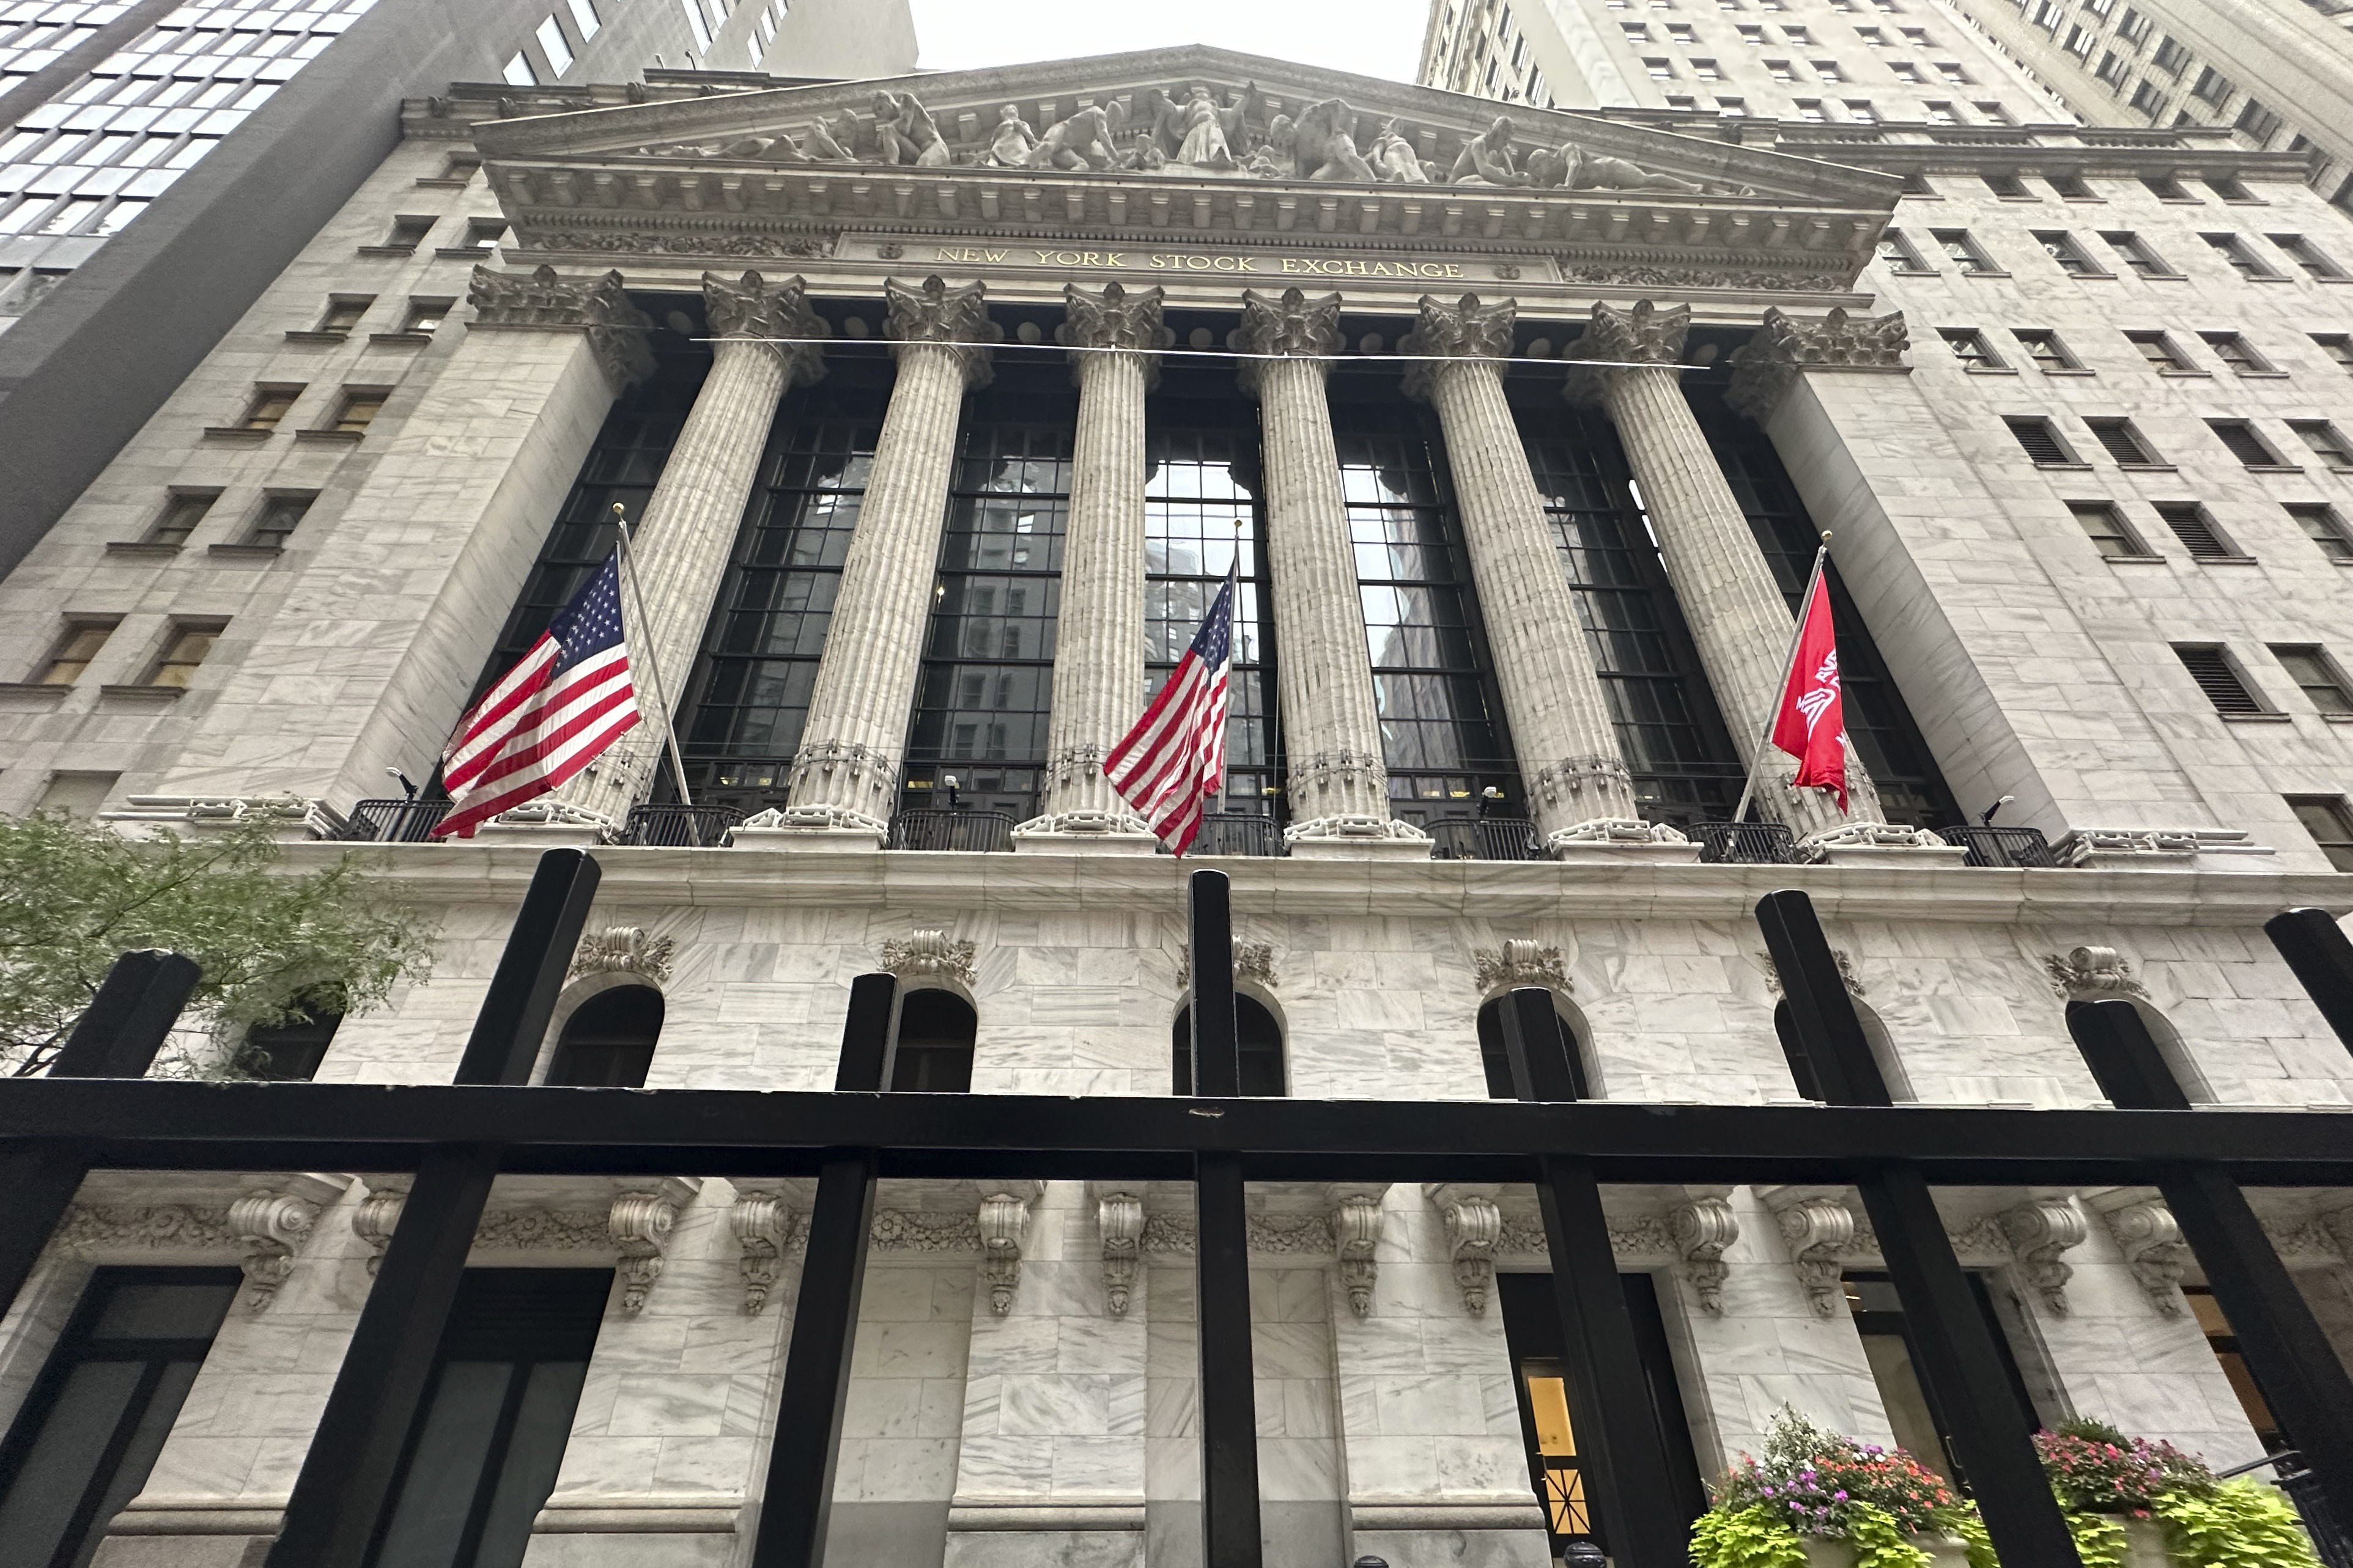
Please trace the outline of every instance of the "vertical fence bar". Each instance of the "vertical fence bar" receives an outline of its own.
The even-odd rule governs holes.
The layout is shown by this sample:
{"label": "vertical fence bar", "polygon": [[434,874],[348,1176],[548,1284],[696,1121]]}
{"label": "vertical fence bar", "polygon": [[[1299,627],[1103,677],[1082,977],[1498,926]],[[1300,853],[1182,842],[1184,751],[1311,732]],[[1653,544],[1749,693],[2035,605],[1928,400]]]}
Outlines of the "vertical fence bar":
{"label": "vertical fence bar", "polygon": [[902,995],[897,977],[885,972],[858,975],[853,981],[834,1089],[839,1092],[887,1090],[892,1082]]}
{"label": "vertical fence bar", "polygon": [[[1537,1190],[1551,1262],[1551,1280],[1567,1353],[1565,1365],[1580,1461],[1591,1506],[1620,1568],[1681,1568],[1687,1563],[1688,1522],[1669,1480],[1669,1462],[1610,1241],[1599,1184],[1588,1161],[1547,1155],[1538,1161]],[[1565,1040],[1550,992],[1525,986],[1509,994],[1500,1019],[1517,1099],[1563,1103],[1577,1098]]]}
{"label": "vertical fence bar", "polygon": [[1245,1191],[1240,1159],[1229,1152],[1197,1155],[1197,1279],[1204,1561],[1208,1568],[1259,1568],[1262,1559]]}
{"label": "vertical fence bar", "polygon": [[2340,1041],[2353,1050],[2353,943],[2328,911],[2315,908],[2296,908],[2283,912],[2267,921],[2264,930]]}
{"label": "vertical fence bar", "polygon": [[526,1084],[602,876],[596,862],[580,848],[558,848],[543,851],[480,1009],[455,1079],[457,1083]]}
{"label": "vertical fence bar", "polygon": [[1196,869],[1189,877],[1189,945],[1192,976],[1190,1011],[1193,1092],[1203,1097],[1238,1097],[1240,1091],[1233,976],[1229,879],[1224,872]]}
{"label": "vertical fence bar", "polygon": [[[1910,1337],[1926,1389],[1947,1421],[1955,1455],[1980,1506],[1992,1543],[2006,1562],[2081,1568],[2073,1541],[2032,1446],[2031,1418],[2016,1406],[1991,1324],[1979,1305],[1948,1238],[1926,1179],[1910,1164],[1893,1163],[1859,1173],[1856,1183],[1913,1333]],[[1756,910],[1797,1030],[1831,1103],[1885,1107],[1893,1102],[1808,895],[1792,889],[1766,895]]]}
{"label": "vertical fence bar", "polygon": [[431,1374],[433,1362],[499,1163],[499,1150],[491,1146],[459,1145],[429,1149],[420,1164],[289,1500],[283,1527],[269,1552],[266,1568],[362,1568],[387,1506],[399,1460]]}

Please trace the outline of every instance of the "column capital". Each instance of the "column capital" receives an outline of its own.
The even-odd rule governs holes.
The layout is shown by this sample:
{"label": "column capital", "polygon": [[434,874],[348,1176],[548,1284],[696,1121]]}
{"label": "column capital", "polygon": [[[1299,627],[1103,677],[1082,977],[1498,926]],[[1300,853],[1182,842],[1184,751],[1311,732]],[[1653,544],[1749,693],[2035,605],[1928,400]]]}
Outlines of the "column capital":
{"label": "column capital", "polygon": [[[1616,365],[1633,364],[1671,366],[1680,363],[1692,318],[1689,305],[1679,305],[1662,311],[1650,300],[1642,300],[1629,310],[1598,302],[1593,309],[1590,325],[1564,357],[1569,360],[1614,362]],[[1579,366],[1571,369],[1564,394],[1574,403],[1588,405],[1599,401],[1602,384],[1611,371]]]}
{"label": "column capital", "polygon": [[[1155,285],[1132,294],[1115,279],[1093,294],[1075,284],[1065,285],[1066,318],[1055,333],[1057,342],[1071,349],[1134,351],[1142,354],[1147,387],[1156,383],[1160,362],[1155,351],[1167,345],[1171,337],[1161,320],[1165,289]],[[1074,377],[1092,354],[1077,352],[1071,355]]]}
{"label": "column capital", "polygon": [[[1242,294],[1243,312],[1240,335],[1241,351],[1254,354],[1323,358],[1336,353],[1339,342],[1337,323],[1342,296],[1335,292],[1311,298],[1295,286],[1275,299],[1248,289]],[[1257,392],[1263,366],[1246,360],[1238,374],[1246,391]],[[1329,368],[1319,363],[1319,373]]]}
{"label": "column capital", "polygon": [[905,347],[921,342],[952,347],[968,389],[985,385],[992,374],[987,346],[1002,339],[1002,330],[989,320],[986,305],[986,285],[980,281],[952,289],[934,274],[912,289],[892,279],[885,279],[886,336],[892,340],[893,356],[902,358]]}
{"label": "column capital", "polygon": [[617,386],[627,386],[650,374],[654,360],[645,339],[652,322],[630,303],[620,271],[613,270],[596,279],[565,279],[544,264],[527,278],[475,266],[468,300],[477,313],[471,324],[473,330],[586,331],[600,367]]}
{"label": "column capital", "polygon": [[[772,286],[756,271],[747,271],[736,281],[706,271],[702,279],[707,321],[715,338],[764,340],[826,338],[830,327],[807,304],[805,279],[797,275]],[[788,384],[805,384],[820,377],[825,372],[821,348],[812,342],[764,342],[785,368]]]}
{"label": "column capital", "polygon": [[[1428,294],[1420,297],[1417,326],[1399,342],[1399,351],[1409,354],[1448,357],[1469,363],[1503,360],[1510,355],[1516,321],[1516,300],[1508,299],[1484,305],[1475,293],[1467,293],[1452,305]],[[1431,377],[1444,367],[1420,363],[1409,363],[1404,374],[1404,390],[1409,397],[1429,398]]]}
{"label": "column capital", "polygon": [[1796,318],[1769,306],[1757,332],[1729,357],[1735,371],[1725,398],[1732,407],[1762,424],[1767,418],[1800,370],[1831,368],[1904,372],[1909,332],[1901,310],[1876,317],[1852,317],[1837,307],[1818,321]]}

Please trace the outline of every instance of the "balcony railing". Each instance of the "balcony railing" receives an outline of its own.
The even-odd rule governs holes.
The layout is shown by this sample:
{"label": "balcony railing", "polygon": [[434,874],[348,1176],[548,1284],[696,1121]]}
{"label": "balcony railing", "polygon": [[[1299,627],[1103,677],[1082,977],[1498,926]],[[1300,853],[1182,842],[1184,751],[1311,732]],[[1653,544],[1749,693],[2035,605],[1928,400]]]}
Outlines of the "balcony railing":
{"label": "balcony railing", "polygon": [[729,805],[662,804],[639,805],[631,811],[621,840],[628,846],[717,847],[724,845],[727,830],[743,821],[744,813]]}
{"label": "balcony railing", "polygon": [[1198,835],[1187,853],[1192,857],[1227,856],[1279,857],[1285,853],[1281,830],[1271,816],[1241,813],[1205,813]]}
{"label": "balcony railing", "polygon": [[1473,820],[1451,819],[1430,823],[1427,829],[1432,840],[1432,859],[1448,860],[1530,861],[1547,858],[1532,823],[1525,819],[1491,816]]}
{"label": "balcony railing", "polygon": [[1959,825],[1939,827],[1935,830],[1949,845],[1965,847],[1969,851],[1964,864],[1970,867],[2032,868],[2054,868],[2059,865],[2045,837],[2039,829],[2026,827]]}
{"label": "balcony railing", "polygon": [[1693,824],[1692,832],[1702,843],[1701,863],[1788,864],[1796,861],[1793,834],[1782,824],[1766,823],[1704,821]]}
{"label": "balcony railing", "polygon": [[887,847],[898,850],[997,852],[1010,850],[1014,817],[1007,812],[919,808],[902,811],[892,819]]}
{"label": "balcony railing", "polygon": [[359,801],[349,814],[343,830],[336,837],[344,842],[421,843],[430,841],[430,831],[452,807],[448,799],[429,798],[426,799],[374,799]]}

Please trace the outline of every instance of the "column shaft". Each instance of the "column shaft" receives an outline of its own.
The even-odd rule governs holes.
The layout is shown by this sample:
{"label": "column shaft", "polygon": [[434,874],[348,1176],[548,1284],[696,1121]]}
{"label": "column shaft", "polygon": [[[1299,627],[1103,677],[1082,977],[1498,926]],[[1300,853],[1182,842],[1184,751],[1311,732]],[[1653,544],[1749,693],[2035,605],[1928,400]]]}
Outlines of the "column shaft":
{"label": "column shaft", "polygon": [[1511,733],[1527,773],[1531,813],[1541,834],[1570,840],[1649,839],[1652,833],[1641,821],[1605,697],[1563,565],[1494,363],[1468,360],[1434,369],[1427,384],[1444,432],[1450,469]]}

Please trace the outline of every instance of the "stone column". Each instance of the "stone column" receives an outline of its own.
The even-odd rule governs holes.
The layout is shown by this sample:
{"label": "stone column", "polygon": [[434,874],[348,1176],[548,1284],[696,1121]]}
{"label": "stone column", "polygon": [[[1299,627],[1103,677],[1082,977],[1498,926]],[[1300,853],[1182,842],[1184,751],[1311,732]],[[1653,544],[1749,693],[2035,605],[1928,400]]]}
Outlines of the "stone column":
{"label": "stone column", "polygon": [[1503,358],[1510,354],[1517,303],[1508,300],[1488,306],[1468,293],[1452,306],[1424,295],[1416,330],[1398,345],[1407,353],[1444,356],[1447,363],[1409,364],[1404,390],[1435,405],[1445,435],[1449,466],[1511,734],[1527,772],[1531,813],[1552,851],[1563,857],[1631,853],[1689,859],[1696,854],[1674,827],[1642,822],[1568,580],[1503,387]]}
{"label": "stone column", "polygon": [[[1725,723],[1746,763],[1779,696],[1795,618],[1679,384],[1678,366],[1690,321],[1689,306],[1659,312],[1646,300],[1629,311],[1597,303],[1590,328],[1573,350],[1576,358],[1614,363],[1603,368],[1572,370],[1567,393],[1573,402],[1599,402],[1614,423]],[[1858,757],[1848,755],[1849,811],[1842,816],[1833,797],[1822,792],[1792,790],[1796,759],[1768,747],[1757,792],[1761,811],[1820,849],[1846,845],[1942,845],[1931,834],[1885,826],[1876,789]]]}
{"label": "stone column", "polygon": [[990,376],[987,345],[999,334],[987,316],[984,284],[952,289],[934,276],[914,289],[886,279],[887,327],[899,368],[839,591],[783,810],[753,819],[756,825],[797,830],[786,842],[813,847],[821,834],[839,847],[877,847],[889,828],[928,618],[964,393]]}
{"label": "stone column", "polygon": [[1280,674],[1280,712],[1288,760],[1289,840],[1293,854],[1396,854],[1416,858],[1429,854],[1427,835],[1391,817],[1368,647],[1324,381],[1337,342],[1338,293],[1310,300],[1295,287],[1276,300],[1245,289],[1240,347],[1248,353],[1282,357],[1245,362],[1240,381],[1261,402],[1262,479]]}
{"label": "stone column", "polygon": [[[781,398],[794,385],[816,380],[825,369],[818,347],[762,340],[822,338],[828,329],[806,303],[804,280],[797,276],[772,289],[757,272],[745,272],[739,284],[705,273],[703,285],[714,360],[633,535],[632,563],[638,595],[623,595],[640,710],[651,721],[655,701],[666,700],[679,723],[694,659],[722,584]],[[619,826],[667,771],[661,727],[649,721],[556,792],[556,798]]]}
{"label": "stone column", "polygon": [[1141,715],[1145,688],[1145,397],[1157,378],[1163,290],[1155,286],[1133,296],[1113,281],[1093,296],[1075,285],[1066,286],[1067,319],[1058,336],[1072,351],[1072,374],[1080,393],[1061,574],[1048,742],[1048,782],[1041,816],[1015,829],[1016,848],[1153,853],[1158,844],[1145,822],[1113,788],[1103,768],[1106,752]]}

